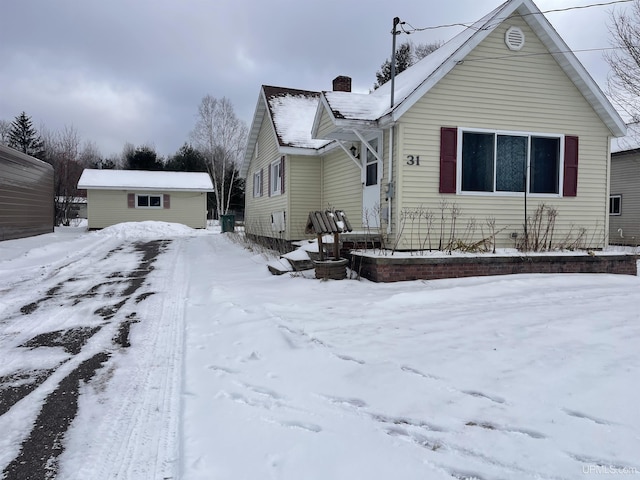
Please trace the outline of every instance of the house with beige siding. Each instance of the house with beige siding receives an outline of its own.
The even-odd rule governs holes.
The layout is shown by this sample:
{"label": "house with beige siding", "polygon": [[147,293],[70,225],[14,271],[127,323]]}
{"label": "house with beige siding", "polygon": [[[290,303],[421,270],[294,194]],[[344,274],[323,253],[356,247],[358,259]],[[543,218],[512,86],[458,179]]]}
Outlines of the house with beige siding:
{"label": "house with beige siding", "polygon": [[335,208],[345,211],[355,229],[364,232],[376,231],[386,243],[403,251],[425,247],[442,248],[444,244],[473,245],[489,238],[499,247],[513,247],[537,235],[553,246],[600,248],[606,245],[609,234],[610,139],[626,134],[624,122],[580,62],[531,0],[509,0],[386,84],[370,93],[352,92],[349,77],[336,77],[332,91],[313,92],[273,87],[261,87],[242,170],[247,186],[245,226],[249,234],[293,240],[304,238],[303,221],[311,210]]}
{"label": "house with beige siding", "polygon": [[640,129],[637,123],[629,126],[627,136],[616,140],[612,143],[611,166],[611,175],[609,205],[609,243],[615,245],[640,246]]}
{"label": "house with beige siding", "polygon": [[207,213],[206,202],[207,192],[213,192],[213,186],[208,173],[151,171],[84,169],[78,183],[78,189],[87,189],[87,217],[89,229],[99,229],[123,222],[158,221],[180,223],[193,228],[206,228],[206,217]]}

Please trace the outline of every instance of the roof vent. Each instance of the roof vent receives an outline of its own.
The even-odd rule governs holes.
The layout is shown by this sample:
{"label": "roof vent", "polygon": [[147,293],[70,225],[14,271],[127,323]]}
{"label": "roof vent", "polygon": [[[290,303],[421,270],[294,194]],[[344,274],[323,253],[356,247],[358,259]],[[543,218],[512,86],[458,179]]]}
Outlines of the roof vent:
{"label": "roof vent", "polygon": [[525,36],[522,30],[518,27],[511,26],[506,32],[505,37],[505,42],[509,49],[513,51],[518,51],[522,49],[525,43]]}

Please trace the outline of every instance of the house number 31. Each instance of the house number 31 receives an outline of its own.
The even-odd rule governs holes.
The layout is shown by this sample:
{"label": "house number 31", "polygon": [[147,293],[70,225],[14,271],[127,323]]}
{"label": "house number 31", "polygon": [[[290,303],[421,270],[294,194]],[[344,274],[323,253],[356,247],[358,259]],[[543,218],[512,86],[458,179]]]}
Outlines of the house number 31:
{"label": "house number 31", "polygon": [[420,164],[420,157],[418,156],[408,155],[407,158],[407,165],[412,166],[419,166]]}

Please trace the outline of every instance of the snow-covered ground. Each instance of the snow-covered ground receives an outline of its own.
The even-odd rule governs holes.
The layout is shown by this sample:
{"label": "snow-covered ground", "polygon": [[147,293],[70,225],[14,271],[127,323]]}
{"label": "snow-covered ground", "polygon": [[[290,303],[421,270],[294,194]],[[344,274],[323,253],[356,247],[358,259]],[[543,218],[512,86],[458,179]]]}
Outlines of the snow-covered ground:
{"label": "snow-covered ground", "polygon": [[[270,259],[215,228],[202,232],[167,223],[122,224],[96,233],[71,227],[33,238],[0,242],[0,378],[18,389],[31,381],[35,387],[0,416],[0,469],[11,479],[11,468],[51,397],[69,374],[102,353],[97,370],[79,383],[77,415],[56,443],[61,453],[49,460],[59,479],[340,480],[345,479],[571,479],[594,475],[640,475],[640,353],[640,278],[609,275],[527,275],[375,284],[364,280],[320,281],[296,274],[272,276],[265,266]],[[58,335],[59,346],[46,334],[63,331],[88,335],[75,349],[62,347],[68,336]]]}

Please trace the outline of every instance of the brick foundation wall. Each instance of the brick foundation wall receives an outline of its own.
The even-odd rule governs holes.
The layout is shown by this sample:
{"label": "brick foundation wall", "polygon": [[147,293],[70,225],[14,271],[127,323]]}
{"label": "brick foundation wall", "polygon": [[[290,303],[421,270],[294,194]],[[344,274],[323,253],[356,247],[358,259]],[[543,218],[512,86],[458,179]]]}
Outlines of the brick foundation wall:
{"label": "brick foundation wall", "polygon": [[362,277],[375,282],[391,282],[422,279],[426,280],[464,277],[532,273],[600,273],[637,275],[637,257],[633,255],[568,255],[514,256],[452,257],[447,258],[423,257],[408,258],[378,257],[367,257],[352,252],[351,256],[351,268]]}

